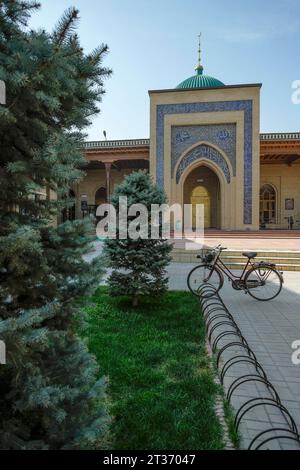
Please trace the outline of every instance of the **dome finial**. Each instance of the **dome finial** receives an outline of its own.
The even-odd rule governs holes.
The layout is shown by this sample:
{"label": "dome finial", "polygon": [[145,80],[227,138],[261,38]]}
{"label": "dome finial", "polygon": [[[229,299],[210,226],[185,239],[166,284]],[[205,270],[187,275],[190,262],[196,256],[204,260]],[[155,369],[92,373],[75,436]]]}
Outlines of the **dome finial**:
{"label": "dome finial", "polygon": [[201,64],[201,39],[202,33],[200,32],[198,36],[199,40],[198,47],[198,63],[195,69],[198,75],[202,75],[203,71],[203,66]]}

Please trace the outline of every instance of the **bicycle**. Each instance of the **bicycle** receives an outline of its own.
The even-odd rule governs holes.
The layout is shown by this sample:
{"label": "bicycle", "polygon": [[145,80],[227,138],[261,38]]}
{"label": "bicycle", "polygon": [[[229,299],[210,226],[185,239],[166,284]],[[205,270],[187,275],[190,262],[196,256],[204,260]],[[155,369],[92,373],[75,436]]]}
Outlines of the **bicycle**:
{"label": "bicycle", "polygon": [[[212,249],[202,250],[202,254],[196,257],[201,259],[203,263],[197,266],[190,271],[187,280],[189,290],[194,294],[206,298],[210,297],[219,292],[224,283],[224,274],[235,290],[240,290],[250,294],[250,296],[259,301],[266,301],[271,300],[278,296],[282,289],[283,282],[283,273],[278,271],[275,264],[262,261],[258,263],[253,262],[257,255],[257,252],[243,252],[243,255],[248,259],[240,276],[235,275],[226,265],[220,257],[222,252],[227,249],[219,245]],[[200,294],[200,290],[203,285],[210,285],[213,289]]]}

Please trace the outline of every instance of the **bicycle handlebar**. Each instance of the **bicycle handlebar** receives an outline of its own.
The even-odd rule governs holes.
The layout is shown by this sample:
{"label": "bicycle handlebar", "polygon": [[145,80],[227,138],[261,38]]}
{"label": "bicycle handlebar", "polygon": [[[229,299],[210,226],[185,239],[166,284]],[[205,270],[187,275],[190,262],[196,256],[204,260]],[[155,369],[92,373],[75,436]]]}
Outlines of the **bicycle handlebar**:
{"label": "bicycle handlebar", "polygon": [[222,247],[222,245],[220,244],[214,248],[212,249],[214,250],[216,250],[223,251],[228,249],[226,247]]}

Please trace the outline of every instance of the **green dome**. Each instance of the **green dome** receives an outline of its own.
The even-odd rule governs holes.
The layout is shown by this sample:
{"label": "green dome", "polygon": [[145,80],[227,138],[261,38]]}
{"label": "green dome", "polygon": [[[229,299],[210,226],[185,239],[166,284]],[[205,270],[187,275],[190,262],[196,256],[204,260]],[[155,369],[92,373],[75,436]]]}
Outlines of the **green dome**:
{"label": "green dome", "polygon": [[195,75],[193,76],[188,78],[180,83],[176,88],[178,89],[182,89],[209,88],[213,88],[225,86],[221,81],[213,77],[206,75]]}
{"label": "green dome", "polygon": [[189,89],[202,88],[206,89],[211,88],[221,87],[225,86],[224,83],[217,79],[213,77],[207,75],[203,75],[203,68],[201,64],[199,63],[195,70],[196,70],[196,75],[193,76],[188,78],[180,83],[176,88],[179,89]]}

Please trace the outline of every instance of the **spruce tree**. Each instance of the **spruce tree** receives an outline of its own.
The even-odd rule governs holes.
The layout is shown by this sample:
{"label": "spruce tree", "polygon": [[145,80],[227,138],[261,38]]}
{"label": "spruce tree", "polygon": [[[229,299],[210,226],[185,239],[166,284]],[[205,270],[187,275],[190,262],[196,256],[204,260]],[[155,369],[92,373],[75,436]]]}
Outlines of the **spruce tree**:
{"label": "spruce tree", "polygon": [[[167,240],[162,238],[161,221],[157,220],[159,238],[152,238],[151,229],[151,204],[161,205],[167,203],[166,194],[154,184],[148,173],[141,171],[131,173],[124,180],[115,190],[111,198],[111,203],[115,208],[117,216],[116,237],[107,237],[104,246],[104,252],[112,271],[108,279],[109,290],[112,296],[127,295],[131,297],[133,306],[137,306],[140,297],[149,296],[156,297],[166,291],[168,282],[165,269],[171,260],[170,253],[173,247]],[[120,197],[126,197],[128,209],[135,204],[142,204],[148,209],[148,218],[144,227],[139,226],[147,235],[147,239],[141,236],[136,239],[122,237],[123,223],[119,223]],[[129,223],[134,221],[135,216],[128,217],[127,234],[130,227]]]}
{"label": "spruce tree", "polygon": [[78,12],[74,7],[66,11],[52,33],[29,30],[28,23],[30,16],[39,6],[36,2],[23,0],[0,0],[0,79],[6,82],[6,106],[0,106],[0,339],[6,342],[7,365],[0,365],[0,449],[80,449],[100,447],[104,442],[109,420],[105,404],[105,379],[101,378],[96,361],[76,333],[84,320],[80,311],[80,299],[94,291],[102,274],[102,261],[98,257],[89,265],[81,257],[90,247],[90,222],[79,220],[56,225],[57,217],[61,210],[72,203],[67,197],[70,188],[83,177],[84,154],[81,149],[85,136],[84,131],[92,116],[98,112],[98,105],[104,92],[103,81],[111,72],[103,66],[103,60],[108,50],[106,45],[102,45],[89,55],[83,52],[76,31]]}

